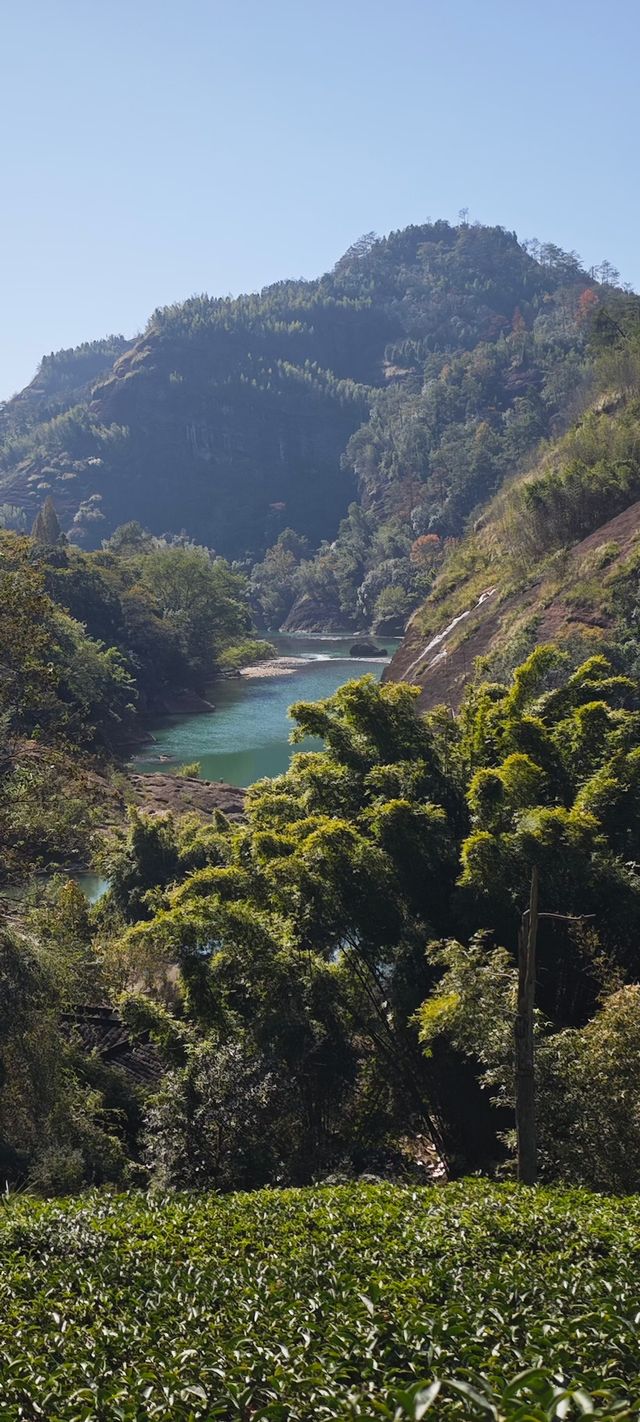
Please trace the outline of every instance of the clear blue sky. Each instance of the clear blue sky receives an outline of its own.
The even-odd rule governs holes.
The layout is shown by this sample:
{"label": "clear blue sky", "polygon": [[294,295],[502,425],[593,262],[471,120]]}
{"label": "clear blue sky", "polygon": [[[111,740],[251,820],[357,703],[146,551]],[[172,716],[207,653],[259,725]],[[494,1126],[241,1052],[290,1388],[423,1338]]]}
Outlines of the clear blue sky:
{"label": "clear blue sky", "polygon": [[607,256],[634,285],[640,286],[639,86],[640,6],[637,0],[339,0],[2,0],[0,34],[1,182],[0,261],[0,398],[29,381],[42,353],[115,331],[134,335],[155,307],[203,290],[215,295],[251,290],[286,276],[315,276],[329,267],[356,237],[470,209],[470,217],[578,250],[589,266]]}

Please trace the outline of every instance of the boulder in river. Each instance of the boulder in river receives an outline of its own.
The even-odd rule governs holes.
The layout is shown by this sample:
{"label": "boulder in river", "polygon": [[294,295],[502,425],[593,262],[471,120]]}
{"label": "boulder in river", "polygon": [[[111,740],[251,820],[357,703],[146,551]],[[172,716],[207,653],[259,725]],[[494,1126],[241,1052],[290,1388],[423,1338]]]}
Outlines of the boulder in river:
{"label": "boulder in river", "polygon": [[349,655],[354,658],[359,658],[383,657],[388,655],[387,648],[380,648],[370,641],[364,640],[359,640],[352,644]]}

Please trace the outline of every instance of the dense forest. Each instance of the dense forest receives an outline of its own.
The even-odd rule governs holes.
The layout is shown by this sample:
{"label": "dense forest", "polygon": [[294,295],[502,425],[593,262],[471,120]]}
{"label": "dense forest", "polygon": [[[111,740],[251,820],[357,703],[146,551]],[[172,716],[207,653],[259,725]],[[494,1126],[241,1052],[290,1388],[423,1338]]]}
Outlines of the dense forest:
{"label": "dense forest", "polygon": [[117,765],[136,736],[141,719],[155,711],[202,703],[213,678],[271,653],[272,647],[252,634],[247,578],[206,549],[183,540],[154,539],[135,524],[123,526],[99,551],[85,552],[66,542],[50,499],[37,514],[31,538],[10,532],[0,533],[0,832],[1,838],[0,885],[33,871],[88,858],[91,829],[110,817]]}
{"label": "dense forest", "polygon": [[[415,706],[419,688],[361,677],[322,702],[293,705],[294,739],[318,736],[325,749],[295,753],[288,773],[249,790],[243,818],[149,815],[131,807],[127,824],[97,825],[86,776],[115,772],[114,724],[135,713],[135,652],[95,640],[45,589],[74,571],[101,615],[101,559],[115,586],[149,587],[159,557],[165,594],[188,556],[192,591],[206,575],[207,619],[215,613],[221,643],[245,630],[247,614],[235,576],[199,551],[180,548],[90,555],[6,533],[3,551],[3,870],[14,878],[82,852],[90,843],[109,889],[90,911],[78,887],[63,874],[25,894],[18,917],[9,913],[2,935],[3,1018],[0,1135],[4,1176],[55,1193],[93,1182],[155,1181],[163,1186],[299,1184],[334,1173],[493,1170],[507,1166],[513,1145],[513,1018],[519,929],[533,870],[539,878],[542,912],[537,1010],[538,1160],[543,1175],[617,1191],[638,1189],[640,1165],[636,1103],[640,901],[637,863],[640,745],[638,645],[629,633],[584,660],[576,647],[539,646],[504,682],[475,678],[455,720],[442,707],[424,717]],[[101,1047],[104,1014],[125,1047],[125,1069]],[[156,604],[145,608],[156,638],[177,632]],[[178,644],[189,666],[188,626],[182,616]],[[608,1102],[607,1130],[599,1118],[603,1090]]]}
{"label": "dense forest", "polygon": [[[519,241],[504,230],[438,223],[358,243],[320,282],[287,283],[235,302],[198,298],[155,314],[137,342],[114,337],[45,358],[34,383],[1,410],[3,508],[0,535],[0,1139],[3,1387],[8,1417],[241,1419],[487,1417],[503,1422],[634,1417],[627,1400],[640,1395],[637,1346],[637,1207],[640,1167],[640,303],[608,265],[586,274],[575,255]],[[206,704],[212,682],[274,653],[263,633],[273,627],[400,629],[410,623],[382,683],[363,675],[318,701],[294,699],[289,770],[238,792],[231,811],[192,799],[160,812],[135,796],[128,755],[152,713]],[[70,871],[91,865],[105,890],[91,906]],[[202,790],[197,763],[181,771]]]}
{"label": "dense forest", "polygon": [[[2,1171],[49,1191],[129,1177],[173,1186],[301,1184],[332,1172],[509,1169],[513,1146],[514,1072],[512,1024],[519,937],[533,874],[540,891],[540,969],[536,1012],[540,1172],[614,1190],[636,1189],[640,1160],[633,1107],[638,924],[637,822],[640,691],[636,570],[640,348],[638,300],[555,249],[528,250],[502,230],[437,225],[358,244],[321,283],[281,287],[237,304],[196,301],[154,316],[143,347],[110,340],[44,361],[37,384],[4,411],[8,462],[44,457],[43,442],[74,423],[63,402],[85,398],[84,429],[94,431],[98,403],[126,399],[149,414],[160,367],[145,362],[183,353],[193,390],[214,351],[248,359],[246,340],[286,338],[310,342],[333,377],[369,391],[369,416],[348,445],[361,494],[317,556],[303,530],[283,529],[260,563],[226,559],[183,533],[150,532],[132,518],[112,531],[101,514],[99,548],[83,547],[55,480],[41,480],[33,527],[0,534],[2,885],[23,895],[6,916],[2,950],[8,1007],[3,1022]],[[256,632],[255,615],[276,626],[296,598],[313,596],[312,575],[334,580],[335,618],[349,618],[348,597],[375,583],[370,556],[378,569],[412,569],[402,616],[421,588],[429,594],[383,687],[365,676],[320,702],[293,705],[293,741],[313,735],[323,748],[294,753],[288,773],[250,788],[242,817],[145,813],[131,798],[122,765],[140,719],[184,696],[202,698],[213,678],[272,651]],[[495,623],[489,656],[466,659],[455,716],[433,696],[423,714],[429,659],[413,655],[427,637],[442,669],[442,624],[466,625],[459,609],[489,596],[511,616]],[[98,1026],[99,1012],[114,1013],[126,1048],[147,1062],[141,1077],[106,1065]],[[64,874],[28,885],[32,875],[92,859],[109,888],[93,909]],[[159,413],[117,437],[169,441]],[[605,528],[578,583],[566,557]],[[385,360],[394,380],[370,399],[383,323]],[[612,1136],[593,1125],[606,1072]],[[609,521],[625,518],[626,542],[611,543]],[[483,513],[464,534],[464,517],[481,503]]]}
{"label": "dense forest", "polygon": [[608,262],[587,274],[576,256],[550,244],[522,243],[502,228],[438,222],[411,227],[382,239],[363,237],[318,281],[282,282],[255,295],[223,300],[203,296],[154,312],[142,337],[128,343],[118,336],[47,356],[30,386],[0,411],[0,515],[7,526],[26,532],[44,496],[52,494],[66,535],[81,548],[95,548],[123,522],[136,520],[156,535],[184,533],[252,571],[253,608],[265,627],[359,627],[397,630],[430,587],[435,571],[470,516],[563,420],[589,384],[588,330],[594,309],[620,279]]}
{"label": "dense forest", "polygon": [[539,445],[534,456],[487,503],[435,572],[429,593],[410,621],[401,653],[394,659],[390,675],[411,680],[422,686],[421,706],[427,708],[443,702],[455,709],[479,658],[486,672],[503,677],[541,641],[554,641],[572,653],[606,650],[613,637],[627,643],[631,659],[638,629],[638,535],[640,527],[640,303],[635,296],[612,292],[606,305],[595,303],[589,323],[588,350],[590,365],[589,390],[562,434]]}

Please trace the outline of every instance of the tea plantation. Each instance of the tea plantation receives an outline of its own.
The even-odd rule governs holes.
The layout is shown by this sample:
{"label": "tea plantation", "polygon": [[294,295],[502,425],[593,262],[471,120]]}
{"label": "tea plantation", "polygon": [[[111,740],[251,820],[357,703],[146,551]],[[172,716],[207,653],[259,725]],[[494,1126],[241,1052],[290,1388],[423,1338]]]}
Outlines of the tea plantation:
{"label": "tea plantation", "polygon": [[177,1196],[161,1199],[95,1194],[53,1204],[17,1197],[0,1210],[0,1418],[76,1422],[92,1419],[160,1419],[189,1422],[211,1419],[370,1419],[509,1418],[637,1417],[640,1393],[640,1200],[603,1199],[578,1191],[531,1191],[468,1180],[442,1189],[369,1184],[227,1196]]}

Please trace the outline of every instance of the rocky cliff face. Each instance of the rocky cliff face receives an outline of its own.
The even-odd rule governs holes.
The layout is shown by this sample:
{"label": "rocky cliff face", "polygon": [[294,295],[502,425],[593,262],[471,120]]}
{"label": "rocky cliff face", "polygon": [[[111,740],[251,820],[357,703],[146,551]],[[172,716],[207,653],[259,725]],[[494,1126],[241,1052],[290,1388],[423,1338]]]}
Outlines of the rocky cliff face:
{"label": "rocky cliff face", "polygon": [[614,631],[616,625],[637,597],[640,532],[640,501],[634,501],[627,509],[601,526],[565,553],[560,564],[537,575],[533,571],[526,582],[515,590],[507,572],[499,567],[497,579],[451,618],[445,609],[439,621],[434,606],[419,609],[409,623],[402,644],[383,673],[383,680],[411,682],[421,688],[419,706],[424,712],[442,704],[456,711],[480,658],[495,658],[513,665],[537,645],[555,641],[561,647],[578,639],[587,651],[597,652]]}
{"label": "rocky cliff face", "polygon": [[222,378],[212,376],[207,364],[186,359],[174,370],[180,353],[145,344],[124,355],[111,376],[94,390],[90,414],[103,426],[127,430],[113,457],[108,485],[101,480],[101,509],[109,527],[131,517],[159,532],[183,527],[191,536],[231,558],[259,552],[290,524],[314,543],[332,534],[355,490],[354,479],[340,468],[340,455],[367,408],[363,396],[356,389],[343,396],[330,380],[305,380],[301,372],[279,368],[269,371],[246,350],[241,361],[230,360]]}
{"label": "rocky cliff face", "polygon": [[315,633],[337,633],[350,630],[349,620],[336,603],[329,604],[310,593],[305,593],[296,599],[280,630],[285,634],[302,632]]}
{"label": "rocky cliff face", "polygon": [[[6,406],[0,418],[0,503],[16,511],[15,524],[29,524],[44,497],[51,494],[68,537],[86,547],[94,547],[120,523],[136,519],[155,533],[183,531],[228,557],[258,556],[283,527],[293,526],[314,545],[333,535],[355,492],[354,474],[340,465],[345,445],[368,411],[368,391],[356,377],[361,373],[374,374],[367,327],[371,315],[346,302],[326,335],[312,324],[313,315],[298,292],[301,320],[292,319],[291,298],[277,294],[256,303],[195,301],[170,312],[156,313],[144,337],[92,363],[85,360],[72,378],[53,369]],[[338,370],[352,363],[345,380],[322,362],[334,356]],[[369,355],[356,354],[358,332]]]}
{"label": "rocky cliff face", "polygon": [[498,637],[503,618],[499,608],[498,588],[492,587],[485,590],[478,601],[454,617],[437,632],[426,637],[421,629],[419,612],[414,615],[407,628],[401,645],[383,674],[384,681],[406,681],[421,687],[420,708],[427,711],[440,703],[457,710],[476,658],[487,654]]}

